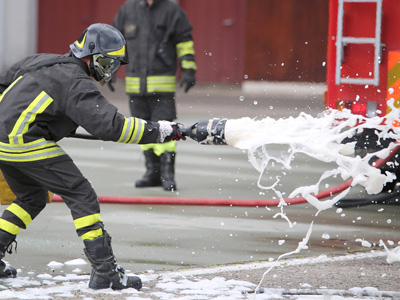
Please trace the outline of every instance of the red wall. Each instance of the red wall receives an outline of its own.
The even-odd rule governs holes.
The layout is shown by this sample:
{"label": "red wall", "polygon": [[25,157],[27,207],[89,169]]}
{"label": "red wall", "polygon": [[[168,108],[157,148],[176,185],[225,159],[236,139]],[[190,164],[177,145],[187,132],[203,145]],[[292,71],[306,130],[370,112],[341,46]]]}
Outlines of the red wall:
{"label": "red wall", "polygon": [[58,53],[63,54],[69,52],[69,45],[75,41],[80,35],[90,24],[99,22],[111,24],[114,17],[119,8],[126,0],[115,0],[111,1],[105,0],[71,0],[65,1],[43,0],[38,0],[38,17],[39,21],[38,28],[38,52]]}
{"label": "red wall", "polygon": [[[322,63],[326,58],[326,43],[328,19],[328,0],[185,0],[178,1],[187,14],[193,26],[193,34],[196,60],[198,68],[196,81],[206,83],[240,83],[246,78],[250,80],[291,81],[306,81],[325,82],[325,68]],[[38,52],[65,53],[69,51],[69,47],[91,23],[100,22],[111,24],[116,13],[125,0],[70,0],[66,1],[38,0],[39,7],[38,42]],[[118,75],[123,77],[123,68]]]}
{"label": "red wall", "polygon": [[199,81],[204,82],[241,83],[244,78],[244,32],[245,0],[203,0],[199,1],[187,0],[180,0],[180,4],[187,14],[193,26],[193,35],[195,51],[195,56],[198,69],[196,76]]}

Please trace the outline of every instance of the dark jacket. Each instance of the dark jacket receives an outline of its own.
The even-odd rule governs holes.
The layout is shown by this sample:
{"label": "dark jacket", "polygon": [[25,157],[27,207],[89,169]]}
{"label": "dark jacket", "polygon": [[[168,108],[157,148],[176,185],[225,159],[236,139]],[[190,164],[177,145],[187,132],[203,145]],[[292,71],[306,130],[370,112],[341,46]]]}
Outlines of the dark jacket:
{"label": "dark jacket", "polygon": [[176,4],[168,0],[154,0],[153,4],[149,7],[145,0],[127,0],[119,10],[114,20],[113,24],[126,38],[130,64],[126,68],[126,92],[130,94],[142,94],[158,92],[175,92],[177,57],[179,60],[180,66],[182,71],[191,70],[193,73],[196,69],[192,37],[192,27],[184,11]]}
{"label": "dark jacket", "polygon": [[80,126],[94,136],[106,140],[128,143],[153,143],[158,141],[159,131],[159,123],[154,123],[135,118],[127,118],[117,112],[117,108],[102,96],[90,75],[86,64],[77,64],[73,63],[57,64],[31,71],[19,76],[18,72],[28,66],[36,65],[40,62],[62,56],[53,54],[38,54],[29,57],[15,64],[7,70],[0,73],[0,160],[20,162],[45,159],[65,155],[63,151],[55,142],[72,133]]}

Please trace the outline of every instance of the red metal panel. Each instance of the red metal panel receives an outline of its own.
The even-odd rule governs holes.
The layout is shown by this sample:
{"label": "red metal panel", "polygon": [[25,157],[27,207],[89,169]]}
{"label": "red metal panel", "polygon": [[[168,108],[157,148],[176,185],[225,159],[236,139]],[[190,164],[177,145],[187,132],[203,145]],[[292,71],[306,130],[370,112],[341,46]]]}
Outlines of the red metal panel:
{"label": "red metal panel", "polygon": [[198,69],[196,74],[198,82],[205,82],[240,83],[243,79],[243,60],[244,20],[243,20],[245,5],[245,0],[204,0],[200,1],[186,0],[181,0],[180,4],[187,14],[190,21],[193,27],[193,35],[196,60]]}
{"label": "red metal panel", "polygon": [[[338,9],[338,0],[331,0],[330,5],[329,36],[328,40],[327,63],[327,107],[336,108],[336,102],[343,100],[348,100],[355,101],[356,99],[377,102],[380,115],[385,115],[386,111],[387,79],[387,57],[389,52],[395,50],[400,50],[400,40],[397,36],[400,29],[400,7],[397,0],[383,0],[383,7],[381,43],[384,45],[382,52],[381,63],[379,67],[380,75],[379,86],[348,84],[335,85],[336,52],[337,21]],[[344,36],[363,37],[373,37],[375,34],[374,30],[375,26],[375,15],[376,4],[370,3],[347,3],[345,6],[344,28],[343,30]],[[362,77],[360,78],[372,77],[373,67],[373,47],[370,45],[350,45],[345,48],[344,56],[345,60],[342,66],[342,77],[348,75]]]}

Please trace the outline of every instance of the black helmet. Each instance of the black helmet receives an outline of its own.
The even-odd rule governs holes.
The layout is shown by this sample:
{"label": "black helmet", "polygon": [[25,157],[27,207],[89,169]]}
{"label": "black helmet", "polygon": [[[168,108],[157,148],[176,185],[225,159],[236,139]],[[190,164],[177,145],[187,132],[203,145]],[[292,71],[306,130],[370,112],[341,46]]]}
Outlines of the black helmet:
{"label": "black helmet", "polygon": [[101,23],[96,23],[88,27],[82,34],[77,41],[70,45],[70,49],[75,57],[80,58],[91,56],[90,69],[92,76],[103,85],[104,84],[111,79],[113,73],[118,69],[120,65],[127,64],[128,60],[126,48],[126,42],[122,34],[115,27]]}

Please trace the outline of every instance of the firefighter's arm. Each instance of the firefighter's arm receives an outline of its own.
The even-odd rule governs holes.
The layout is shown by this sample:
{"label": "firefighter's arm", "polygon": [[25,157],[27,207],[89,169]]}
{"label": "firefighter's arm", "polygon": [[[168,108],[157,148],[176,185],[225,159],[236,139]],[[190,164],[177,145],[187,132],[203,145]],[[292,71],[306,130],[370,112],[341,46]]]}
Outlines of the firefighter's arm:
{"label": "firefighter's arm", "polygon": [[194,59],[194,55],[193,40],[188,41],[179,43],[176,45],[177,55],[179,60],[180,66],[182,73],[182,77],[180,83],[180,87],[184,86],[184,91],[187,92],[190,88],[194,86],[196,81],[195,76],[197,67]]}
{"label": "firefighter's arm", "polygon": [[127,143],[141,144],[156,143],[161,143],[168,142],[172,140],[180,141],[181,139],[186,140],[186,139],[183,133],[184,129],[183,124],[178,124],[174,122],[164,121],[152,122],[133,117],[128,118],[124,117],[124,125],[121,133],[119,138],[116,142]]}
{"label": "firefighter's arm", "polygon": [[69,98],[67,102],[67,114],[75,123],[83,128],[93,136],[106,141],[111,141],[130,144],[137,144],[160,143],[172,140],[173,139],[178,140],[182,138],[179,134],[179,126],[175,123],[165,121],[155,122],[147,121],[133,117],[126,117],[119,113],[117,108],[112,104],[97,90],[82,90]]}
{"label": "firefighter's arm", "polygon": [[179,60],[180,68],[182,72],[182,77],[180,83],[181,88],[184,84],[184,91],[186,92],[195,85],[195,76],[197,68],[194,56],[194,45],[193,40],[191,35],[192,29],[191,25],[185,13],[181,10],[177,17],[174,24],[175,28],[176,50],[177,56]]}

